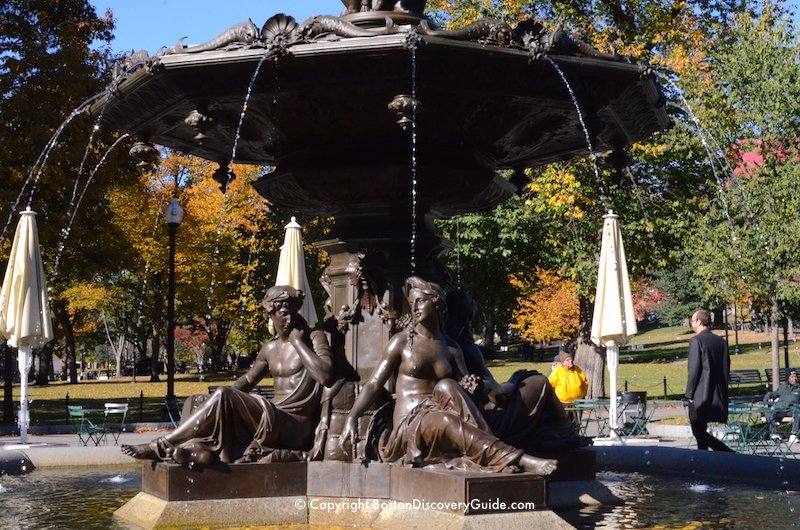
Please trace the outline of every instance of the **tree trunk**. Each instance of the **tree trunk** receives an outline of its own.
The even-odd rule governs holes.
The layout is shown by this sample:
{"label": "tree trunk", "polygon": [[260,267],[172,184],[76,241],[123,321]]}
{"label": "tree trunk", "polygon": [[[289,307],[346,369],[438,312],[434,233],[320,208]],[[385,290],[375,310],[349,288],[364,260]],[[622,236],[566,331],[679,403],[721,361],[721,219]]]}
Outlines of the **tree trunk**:
{"label": "tree trunk", "polygon": [[777,296],[770,296],[771,312],[771,342],[772,372],[773,376],[772,383],[772,390],[777,390],[781,382],[780,373],[780,361],[779,338],[779,325],[780,323]]}
{"label": "tree trunk", "polygon": [[3,416],[3,425],[13,425],[15,422],[14,414],[13,387],[14,369],[15,363],[13,357],[12,349],[6,342],[0,347],[3,356],[4,378]]}
{"label": "tree trunk", "polygon": [[725,304],[720,304],[714,309],[713,314],[713,326],[716,328],[720,328],[724,326],[725,322],[724,312],[725,308]]}
{"label": "tree trunk", "polygon": [[211,361],[216,370],[222,369],[225,358],[223,351],[229,335],[231,327],[231,323],[224,319],[216,319],[211,324],[206,326],[206,332],[208,335],[211,348]]}
{"label": "tree trunk", "polygon": [[151,371],[150,382],[156,382],[160,381],[159,375],[158,362],[160,351],[160,331],[162,326],[163,304],[163,299],[161,295],[162,274],[155,274],[153,282],[154,297],[153,312],[153,330],[151,340],[152,351],[151,352]]}
{"label": "tree trunk", "polygon": [[576,339],[576,350],[574,358],[575,364],[584,371],[589,383],[587,398],[594,399],[605,397],[604,379],[605,361],[605,348],[598,347],[591,342],[591,321],[593,313],[593,304],[584,296],[579,296],[580,318],[579,327]]}
{"label": "tree trunk", "polygon": [[489,313],[485,314],[485,323],[484,334],[486,343],[486,347],[494,351],[495,325],[494,315]]}
{"label": "tree trunk", "polygon": [[66,355],[68,367],[69,378],[70,384],[78,384],[76,356],[76,349],[72,324],[64,301],[58,301],[52,305],[57,320],[63,331],[65,339]]}
{"label": "tree trunk", "polygon": [[52,359],[53,353],[51,343],[42,347],[37,357],[38,363],[38,368],[36,372],[34,381],[36,385],[48,385],[50,375],[53,371],[52,364]]}

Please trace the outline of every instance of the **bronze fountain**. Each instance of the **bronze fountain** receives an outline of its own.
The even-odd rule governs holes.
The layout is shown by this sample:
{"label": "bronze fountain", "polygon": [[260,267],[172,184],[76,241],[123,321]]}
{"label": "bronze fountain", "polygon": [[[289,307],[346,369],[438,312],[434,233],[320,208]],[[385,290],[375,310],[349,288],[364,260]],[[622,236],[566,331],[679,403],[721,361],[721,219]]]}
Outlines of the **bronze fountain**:
{"label": "bronze fountain", "polygon": [[[355,397],[403,333],[438,332],[438,325],[420,324],[426,318],[408,307],[422,296],[410,297],[409,276],[425,278],[429,298],[449,277],[438,257],[449,247],[436,233],[432,221],[464,213],[490,210],[514,194],[518,186],[500,175],[501,170],[515,171],[590,154],[619,150],[670,126],[663,99],[648,67],[615,55],[601,53],[561,30],[547,31],[536,21],[523,21],[513,28],[498,20],[481,20],[457,32],[438,29],[424,15],[425,1],[371,2],[348,0],[342,16],[318,16],[299,24],[286,15],[274,15],[260,29],[251,21],[239,24],[206,44],[185,46],[180,42],[153,55],[137,51],[118,65],[113,91],[91,107],[107,126],[140,138],[130,154],[143,162],[154,160],[156,144],[218,162],[218,180],[226,186],[231,162],[275,166],[253,185],[269,202],[307,214],[335,216],[336,226],[330,239],[315,243],[330,254],[331,262],[321,280],[327,292],[325,329],[333,364],[331,380],[323,385],[321,420],[315,447],[300,447],[292,462],[231,464],[182,456],[171,461],[167,442],[158,446],[159,460],[206,465],[201,471],[166,462],[144,466],[143,490],[165,506],[177,502],[253,497],[269,503],[276,522],[332,522],[309,508],[300,519],[289,517],[279,503],[288,497],[383,499],[406,502],[418,495],[461,502],[491,494],[506,500],[535,499],[540,510],[547,507],[547,479],[531,474],[450,473],[389,464],[380,460],[381,421],[392,421],[382,410],[393,399],[386,389],[366,409]],[[186,487],[197,473],[215,473],[215,487]],[[367,414],[348,431],[348,414],[354,403]],[[339,433],[357,431],[352,448],[341,442]],[[226,476],[237,485],[227,495],[218,479]],[[240,130],[238,126],[245,93],[251,94]],[[141,509],[139,504],[119,510],[124,518]],[[576,473],[575,468],[557,470],[551,479]],[[478,509],[462,513],[491,513],[498,510]],[[560,76],[569,81],[575,101]]]}

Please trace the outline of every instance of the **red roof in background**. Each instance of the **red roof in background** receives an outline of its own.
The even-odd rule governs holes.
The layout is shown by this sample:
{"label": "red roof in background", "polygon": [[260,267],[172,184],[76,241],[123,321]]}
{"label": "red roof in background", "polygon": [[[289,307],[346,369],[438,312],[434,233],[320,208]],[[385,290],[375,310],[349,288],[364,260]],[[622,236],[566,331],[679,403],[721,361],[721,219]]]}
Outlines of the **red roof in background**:
{"label": "red roof in background", "polygon": [[739,162],[733,171],[734,176],[746,175],[750,173],[764,162],[764,158],[756,151],[749,151],[741,154],[739,158]]}

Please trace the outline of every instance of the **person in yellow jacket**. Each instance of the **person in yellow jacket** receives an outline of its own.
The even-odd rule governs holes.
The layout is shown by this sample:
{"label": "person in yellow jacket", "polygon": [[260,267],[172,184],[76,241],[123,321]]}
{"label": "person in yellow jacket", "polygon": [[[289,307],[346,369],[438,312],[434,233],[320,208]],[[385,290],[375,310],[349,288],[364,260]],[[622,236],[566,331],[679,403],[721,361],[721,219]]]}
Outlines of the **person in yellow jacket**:
{"label": "person in yellow jacket", "polygon": [[562,351],[559,355],[562,363],[554,368],[548,378],[555,391],[556,395],[562,403],[571,403],[586,396],[588,389],[588,381],[582,370],[574,364],[572,355],[568,352]]}

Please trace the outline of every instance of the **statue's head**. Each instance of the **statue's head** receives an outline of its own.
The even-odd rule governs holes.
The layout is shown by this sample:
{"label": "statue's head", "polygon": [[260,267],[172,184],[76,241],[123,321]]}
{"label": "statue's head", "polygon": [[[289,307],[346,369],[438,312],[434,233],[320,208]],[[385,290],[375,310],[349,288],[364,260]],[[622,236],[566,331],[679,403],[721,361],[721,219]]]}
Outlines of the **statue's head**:
{"label": "statue's head", "polygon": [[269,314],[275,314],[280,308],[285,308],[292,313],[297,313],[301,308],[304,298],[304,292],[291,286],[273,286],[267,292],[262,302],[262,306],[265,307]]}
{"label": "statue's head", "polygon": [[437,313],[440,319],[444,317],[447,309],[444,290],[437,284],[432,282],[428,282],[416,276],[407,278],[405,288],[407,295],[407,299],[413,311],[415,298],[426,297],[433,302]]}

